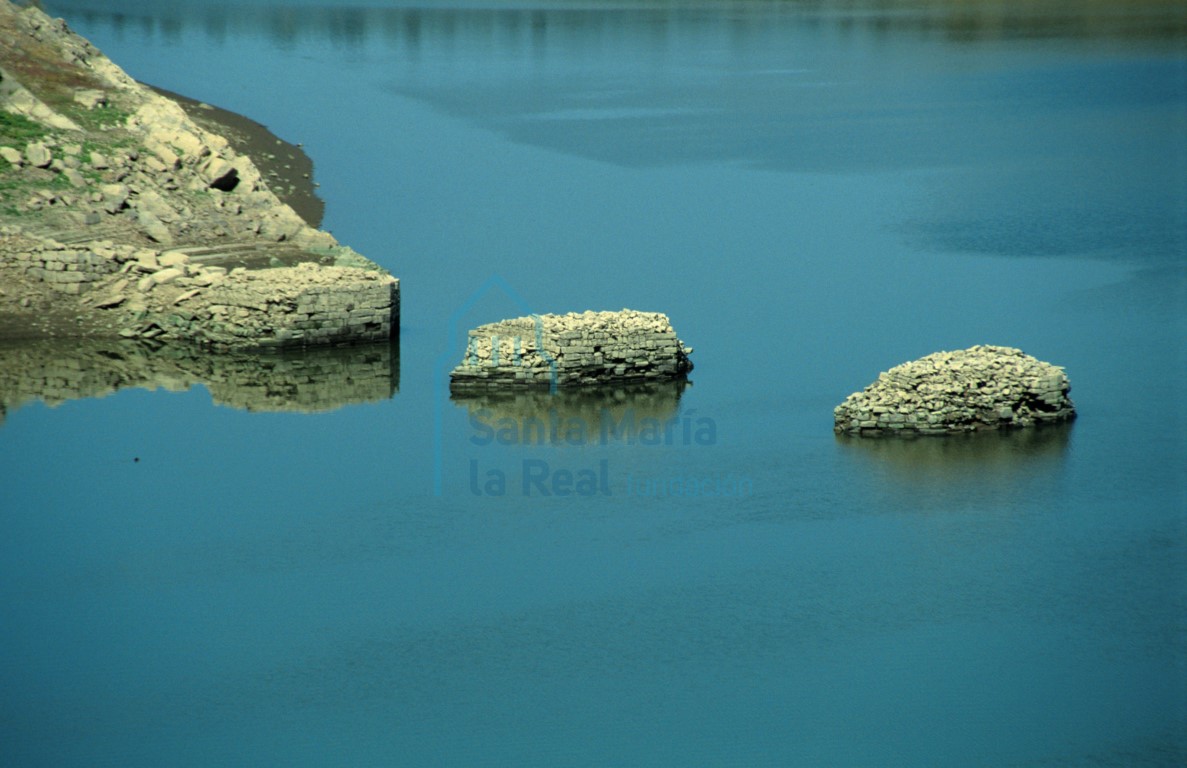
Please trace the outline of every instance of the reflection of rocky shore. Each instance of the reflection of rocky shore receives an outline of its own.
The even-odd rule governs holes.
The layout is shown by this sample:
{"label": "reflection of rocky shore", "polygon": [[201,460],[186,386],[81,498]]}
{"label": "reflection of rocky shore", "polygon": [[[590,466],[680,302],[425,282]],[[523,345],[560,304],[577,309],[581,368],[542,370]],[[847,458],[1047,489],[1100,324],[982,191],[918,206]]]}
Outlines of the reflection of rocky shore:
{"label": "reflection of rocky shore", "polygon": [[[166,38],[196,27],[219,46],[232,44],[236,36],[264,32],[276,46],[290,47],[296,39],[328,40],[335,48],[356,50],[381,42],[395,49],[434,45],[541,48],[588,33],[618,40],[632,34],[656,34],[670,40],[702,19],[676,3],[637,4],[648,14],[649,25],[637,25],[629,12],[592,13],[588,3],[561,4],[549,3],[520,7],[514,4],[471,3],[456,7],[433,8],[429,3],[408,4],[414,7],[367,7],[365,3],[310,5],[297,14],[281,3],[247,4],[174,3],[148,12],[131,2],[108,2],[101,11],[85,0],[60,0],[57,4],[92,25],[102,20],[118,35],[130,26]],[[1180,6],[1172,0],[1055,0],[850,0],[826,5],[821,22],[850,34],[910,34],[926,38],[937,37],[962,43],[1020,38],[1039,39],[1061,35],[1079,38],[1155,40],[1180,38],[1187,27]],[[739,32],[729,40],[745,40],[745,32],[757,24],[786,19],[801,20],[821,4],[813,2],[757,3],[752,0],[717,0]]]}
{"label": "reflection of rocky shore", "polygon": [[182,392],[199,383],[209,389],[216,404],[253,411],[320,412],[347,405],[389,399],[399,390],[399,346],[387,343],[254,354],[228,353],[215,355],[196,347],[169,345],[158,348],[134,341],[88,340],[41,340],[32,342],[9,342],[0,344],[0,422],[7,411],[38,399],[52,406],[68,400],[104,396],[126,388],[163,389]]}
{"label": "reflection of rocky shore", "polygon": [[666,426],[674,442],[683,442],[685,427],[694,432],[699,427],[695,419],[680,418],[678,405],[688,380],[678,379],[585,389],[561,389],[551,395],[547,390],[515,389],[484,389],[456,391],[450,396],[453,403],[468,409],[471,423],[492,429],[498,442],[512,442],[510,433],[515,432],[515,442],[530,443],[565,441],[569,428],[584,429],[584,439],[568,441],[586,443],[600,439],[603,426],[608,428],[607,439],[648,442],[653,434],[652,430],[658,425],[661,440]]}

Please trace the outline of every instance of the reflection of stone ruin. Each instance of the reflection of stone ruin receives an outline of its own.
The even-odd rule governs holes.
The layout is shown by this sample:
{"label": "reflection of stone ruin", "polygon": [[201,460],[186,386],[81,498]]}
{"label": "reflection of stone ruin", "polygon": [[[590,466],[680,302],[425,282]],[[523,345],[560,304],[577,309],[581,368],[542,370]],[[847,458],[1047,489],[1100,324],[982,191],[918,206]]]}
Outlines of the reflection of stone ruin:
{"label": "reflection of stone ruin", "polygon": [[688,355],[693,351],[679,340],[666,314],[625,310],[617,312],[594,312],[534,315],[487,324],[470,331],[463,361],[451,372],[451,385],[454,389],[490,386],[558,387],[613,384],[669,379],[685,376],[693,367]]}
{"label": "reflection of stone ruin", "polygon": [[566,442],[571,427],[584,428],[584,443],[600,440],[603,426],[608,427],[610,440],[635,442],[639,440],[646,425],[655,423],[679,434],[672,435],[672,441],[683,442],[683,430],[697,428],[692,419],[680,419],[679,406],[680,398],[688,382],[682,379],[607,386],[591,389],[561,389],[553,393],[537,388],[488,388],[456,392],[450,397],[453,402],[468,409],[471,423],[483,429],[488,427],[498,435],[502,429],[519,433],[517,442],[530,443]]}
{"label": "reflection of stone ruin", "polygon": [[0,343],[0,420],[5,412],[37,399],[53,406],[68,400],[104,396],[126,388],[162,389],[182,392],[200,383],[209,390],[215,403],[251,411],[323,412],[350,404],[390,399],[399,389],[399,348],[387,343],[257,354],[211,353],[196,347],[170,345],[156,348],[134,341],[68,340]]}
{"label": "reflection of stone ruin", "polygon": [[1041,467],[1045,462],[1058,461],[1066,453],[1071,433],[1071,423],[1066,421],[1043,429],[1024,429],[996,430],[981,434],[971,432],[952,435],[945,439],[887,440],[862,439],[847,433],[838,433],[836,440],[850,455],[867,457],[896,474],[923,484],[930,482],[939,484],[982,477],[986,472]]}

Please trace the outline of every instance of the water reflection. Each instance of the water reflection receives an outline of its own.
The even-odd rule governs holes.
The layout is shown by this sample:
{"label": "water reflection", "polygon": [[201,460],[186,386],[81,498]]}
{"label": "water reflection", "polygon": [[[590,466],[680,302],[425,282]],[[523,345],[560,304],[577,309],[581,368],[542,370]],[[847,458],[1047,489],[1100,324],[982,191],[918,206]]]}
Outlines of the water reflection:
{"label": "water reflection", "polygon": [[103,397],[126,388],[162,389],[183,392],[200,383],[209,390],[216,404],[249,411],[321,413],[347,405],[389,399],[399,390],[400,353],[397,343],[267,353],[212,353],[202,348],[179,345],[152,347],[136,341],[86,340],[49,340],[30,342],[7,342],[0,344],[0,425],[8,411],[37,400],[52,406],[74,399]]}
{"label": "water reflection", "polygon": [[1046,457],[1060,457],[1066,451],[1072,426],[1070,422],[1065,424],[1040,426],[1035,428],[985,431],[941,436],[916,436],[857,437],[841,434],[836,435],[837,442],[846,450],[873,457],[881,464],[899,467],[913,474],[932,471],[947,473],[956,470],[976,473],[988,468],[1039,461]]}
{"label": "water reflection", "polygon": [[300,39],[324,39],[336,47],[356,49],[378,41],[388,47],[411,50],[448,41],[461,48],[473,46],[538,53],[551,46],[570,48],[576,38],[590,45],[614,35],[647,36],[652,44],[696,23],[708,8],[730,20],[730,38],[743,45],[752,29],[780,21],[808,24],[850,35],[905,35],[962,42],[1049,38],[1159,40],[1181,39],[1187,32],[1187,15],[1175,0],[1135,0],[1122,4],[1106,0],[1033,0],[1026,2],[931,0],[850,0],[843,2],[792,0],[777,3],[734,0],[688,4],[658,4],[651,2],[615,2],[596,7],[554,0],[550,2],[511,2],[447,8],[399,7],[366,7],[365,0],[344,7],[328,4],[287,5],[281,2],[233,3],[216,1],[155,4],[147,9],[142,0],[111,0],[99,11],[78,0],[45,2],[49,10],[86,23],[107,22],[120,34],[127,30],[171,39],[196,26],[213,42],[226,45],[229,36],[265,34],[277,47],[288,49]]}
{"label": "water reflection", "polygon": [[583,389],[561,389],[552,395],[546,390],[509,389],[511,388],[460,391],[451,394],[451,401],[457,406],[467,409],[470,423],[479,438],[485,435],[494,443],[533,445],[567,443],[584,444],[608,439],[646,442],[652,433],[646,430],[659,430],[658,437],[662,440],[665,426],[671,430],[696,429],[693,419],[678,419],[680,398],[689,383],[683,379],[666,381]]}
{"label": "water reflection", "polygon": [[909,438],[899,437],[872,438],[837,435],[836,444],[846,457],[865,465],[864,469],[909,495],[918,507],[938,505],[950,508],[958,503],[976,505],[990,496],[999,501],[1035,493],[1039,484],[1049,493],[1051,484],[1060,482],[1061,470],[1068,451],[1074,422],[1026,429],[992,431],[942,436]]}
{"label": "water reflection", "polygon": [[[630,168],[725,164],[783,172],[844,174],[912,171],[928,175],[900,198],[915,210],[897,226],[905,241],[921,250],[1019,256],[1178,259],[1183,225],[1178,158],[1184,132],[1182,43],[1187,37],[1187,12],[1174,0],[1017,0],[828,0],[574,3],[561,1],[441,4],[436,7],[366,7],[379,2],[317,3],[114,0],[98,11],[81,0],[57,0],[49,8],[88,30],[107,28],[139,45],[205,38],[208,57],[229,46],[270,44],[283,51],[326,44],[349,57],[382,62],[375,77],[379,87],[522,145]],[[1052,41],[1080,43],[1085,57],[1051,63]],[[175,66],[166,56],[153,69]]]}

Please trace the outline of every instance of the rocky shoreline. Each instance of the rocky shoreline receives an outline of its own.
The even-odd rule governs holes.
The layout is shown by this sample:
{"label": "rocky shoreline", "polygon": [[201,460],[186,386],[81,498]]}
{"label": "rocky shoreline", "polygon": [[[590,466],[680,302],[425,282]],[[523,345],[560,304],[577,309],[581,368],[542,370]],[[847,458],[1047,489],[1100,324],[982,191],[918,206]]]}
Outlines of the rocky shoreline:
{"label": "rocky shoreline", "polygon": [[[138,83],[59,19],[0,0],[0,340],[43,339],[137,340],[157,350],[164,344],[224,352],[300,348],[387,341],[399,337],[399,280],[314,226],[321,216],[308,159],[248,119]],[[524,390],[657,385],[682,381],[694,366],[665,314],[627,310],[518,317],[472,329],[462,361],[449,375],[455,398],[516,409],[525,407]],[[892,368],[834,409],[834,430],[843,436],[938,435],[1065,422],[1076,416],[1064,370],[1007,347],[978,346],[965,350],[941,352]]]}
{"label": "rocky shoreline", "polygon": [[[272,169],[267,177],[250,157],[212,129],[219,121],[192,118],[178,103],[137,82],[66,26],[35,8],[18,8],[8,0],[0,0],[0,338],[78,337],[143,338],[194,343],[218,349],[304,346],[388,340],[399,330],[399,282],[390,274],[303,220],[272,188],[296,200],[298,184]],[[293,167],[294,157],[261,151],[260,156]],[[201,104],[189,103],[190,112],[204,110]]]}
{"label": "rocky shoreline", "polygon": [[178,104],[195,123],[212,133],[224,137],[238,154],[250,157],[271,190],[279,199],[290,207],[311,227],[320,227],[324,216],[324,203],[316,193],[317,186],[313,181],[313,163],[300,144],[292,144],[275,135],[265,126],[246,116],[146,83],[147,87]]}

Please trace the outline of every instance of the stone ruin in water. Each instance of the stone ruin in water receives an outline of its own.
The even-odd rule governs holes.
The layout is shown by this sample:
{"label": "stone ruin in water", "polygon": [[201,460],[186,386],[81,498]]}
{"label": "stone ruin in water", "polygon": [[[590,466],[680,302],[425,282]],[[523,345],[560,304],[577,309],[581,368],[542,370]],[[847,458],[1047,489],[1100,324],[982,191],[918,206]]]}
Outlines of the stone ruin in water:
{"label": "stone ruin in water", "polygon": [[890,369],[863,390],[850,395],[834,409],[835,432],[858,435],[908,434],[943,434],[1012,427],[1024,427],[1074,419],[1075,407],[1068,397],[1070,383],[1062,368],[1036,359],[1015,348],[981,345],[964,350],[935,353]]}
{"label": "stone ruin in water", "polygon": [[487,386],[525,386],[558,387],[653,381],[682,377],[692,370],[691,347],[684,347],[665,314],[624,309],[620,311],[533,315],[486,324],[470,331],[463,361],[451,371],[451,387],[455,390]]}

